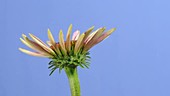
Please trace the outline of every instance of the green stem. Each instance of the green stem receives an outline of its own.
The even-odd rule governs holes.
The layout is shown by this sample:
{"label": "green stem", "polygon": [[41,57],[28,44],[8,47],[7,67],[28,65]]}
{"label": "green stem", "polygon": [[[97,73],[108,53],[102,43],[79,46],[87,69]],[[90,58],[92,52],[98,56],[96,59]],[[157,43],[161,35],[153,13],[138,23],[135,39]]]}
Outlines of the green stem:
{"label": "green stem", "polygon": [[69,67],[65,67],[65,71],[69,80],[71,93],[72,95],[70,96],[81,96],[80,90],[80,86],[77,72],[77,68],[75,67],[76,68]]}

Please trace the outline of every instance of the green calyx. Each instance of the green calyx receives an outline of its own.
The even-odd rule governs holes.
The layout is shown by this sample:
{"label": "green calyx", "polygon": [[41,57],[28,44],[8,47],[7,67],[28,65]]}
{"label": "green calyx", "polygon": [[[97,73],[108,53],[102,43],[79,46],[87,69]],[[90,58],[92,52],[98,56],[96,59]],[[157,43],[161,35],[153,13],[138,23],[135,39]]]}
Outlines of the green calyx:
{"label": "green calyx", "polygon": [[77,68],[75,67],[80,66],[82,68],[89,68],[90,60],[89,52],[85,52],[87,53],[82,53],[72,54],[65,56],[64,55],[56,58],[53,58],[49,63],[49,67],[47,68],[51,69],[51,73],[48,75],[50,75],[57,69],[59,69],[59,72],[61,72],[61,70],[67,67],[72,68]]}

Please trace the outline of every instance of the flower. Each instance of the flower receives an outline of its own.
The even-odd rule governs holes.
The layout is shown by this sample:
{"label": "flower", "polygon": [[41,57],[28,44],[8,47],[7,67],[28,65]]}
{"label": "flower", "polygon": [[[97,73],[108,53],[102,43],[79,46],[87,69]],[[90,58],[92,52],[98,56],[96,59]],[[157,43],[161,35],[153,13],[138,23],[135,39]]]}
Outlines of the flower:
{"label": "flower", "polygon": [[47,41],[47,44],[40,40],[39,38],[32,34],[29,34],[32,39],[31,41],[26,35],[22,34],[22,37],[24,37],[19,39],[27,46],[35,51],[35,52],[30,51],[22,48],[19,48],[19,50],[25,53],[33,56],[44,57],[50,58],[51,60],[49,64],[49,67],[51,70],[50,76],[58,67],[60,71],[61,70],[65,67],[75,67],[79,66],[83,68],[85,67],[88,68],[89,64],[89,60],[90,58],[89,53],[89,49],[103,40],[109,36],[115,29],[116,28],[111,29],[106,32],[103,31],[105,31],[105,27],[100,28],[93,32],[91,31],[95,28],[93,27],[89,28],[87,31],[81,34],[80,35],[80,31],[78,30],[73,33],[72,40],[71,37],[70,37],[72,29],[72,24],[71,24],[68,29],[68,31],[66,37],[66,41],[64,41],[63,34],[62,30],[60,30],[59,35],[59,42],[56,42],[49,28],[48,31],[48,35],[49,41]]}

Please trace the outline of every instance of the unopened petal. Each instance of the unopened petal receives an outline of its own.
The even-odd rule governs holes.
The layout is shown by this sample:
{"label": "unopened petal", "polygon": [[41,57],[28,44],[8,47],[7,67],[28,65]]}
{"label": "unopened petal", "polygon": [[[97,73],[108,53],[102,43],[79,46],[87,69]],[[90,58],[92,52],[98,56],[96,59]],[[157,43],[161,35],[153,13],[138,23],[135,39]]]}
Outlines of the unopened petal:
{"label": "unopened petal", "polygon": [[30,48],[36,51],[41,52],[48,55],[51,53],[49,53],[41,47],[41,46],[34,42],[30,40],[25,36],[24,38],[23,36],[24,40],[21,38],[20,39],[22,43],[23,43]]}
{"label": "unopened petal", "polygon": [[51,32],[49,28],[48,31],[48,37],[52,45],[55,45],[55,41]]}
{"label": "unopened petal", "polygon": [[76,54],[79,50],[81,47],[82,46],[80,46],[82,42],[85,35],[84,32],[78,39],[75,45],[74,54]]}
{"label": "unopened petal", "polygon": [[96,33],[95,31],[95,34],[91,37],[90,41],[87,42],[85,46],[85,49],[91,47],[94,43],[99,37],[99,35],[100,37],[103,32],[104,32],[105,28],[105,27],[98,29]]}
{"label": "unopened petal", "polygon": [[115,28],[112,28],[112,29],[101,35],[95,43],[96,44],[104,40],[105,39],[115,31]]}
{"label": "unopened petal", "polygon": [[94,26],[92,26],[92,27],[88,29],[85,33],[85,35],[83,39],[84,42],[90,34],[94,28]]}
{"label": "unopened petal", "polygon": [[36,52],[32,52],[22,48],[19,48],[20,51],[29,55],[41,57],[48,57],[50,56],[46,56]]}
{"label": "unopened petal", "polygon": [[69,26],[66,38],[66,48],[68,52],[70,52],[71,46],[70,36],[72,29],[72,24],[69,25],[71,26]]}
{"label": "unopened petal", "polygon": [[60,45],[57,43],[55,46],[55,50],[60,57],[62,54],[60,50]]}
{"label": "unopened petal", "polygon": [[72,40],[77,40],[79,38],[80,32],[79,30],[78,30],[74,32],[72,38]]}
{"label": "unopened petal", "polygon": [[59,35],[59,43],[61,47],[63,54],[66,55],[67,53],[67,52],[65,48],[65,44],[63,36],[63,34],[62,30],[60,30]]}
{"label": "unopened petal", "polygon": [[43,42],[37,37],[32,34],[29,34],[32,39],[42,47],[47,51],[52,54],[54,55],[56,53],[51,49]]}
{"label": "unopened petal", "polygon": [[32,42],[28,40],[27,39],[26,37],[24,41],[22,38],[20,38],[21,42],[30,48],[37,51],[43,50],[42,47],[40,47],[37,43],[37,45]]}
{"label": "unopened petal", "polygon": [[34,49],[34,47],[33,47],[27,42],[21,38],[20,37],[21,42],[32,49]]}
{"label": "unopened petal", "polygon": [[98,29],[92,33],[88,36],[84,42],[86,45],[93,37],[99,30],[100,29]]}
{"label": "unopened petal", "polygon": [[24,40],[27,36],[24,34],[22,34],[22,38],[23,36]]}
{"label": "unopened petal", "polygon": [[52,46],[52,43],[49,41],[46,42],[48,46]]}
{"label": "unopened petal", "polygon": [[91,45],[90,43],[87,47],[86,45],[85,49],[86,51],[90,49],[92,47],[105,39],[110,35],[111,35],[111,32],[112,34],[115,30],[115,28],[112,29],[104,33],[95,40],[95,43],[94,41]]}

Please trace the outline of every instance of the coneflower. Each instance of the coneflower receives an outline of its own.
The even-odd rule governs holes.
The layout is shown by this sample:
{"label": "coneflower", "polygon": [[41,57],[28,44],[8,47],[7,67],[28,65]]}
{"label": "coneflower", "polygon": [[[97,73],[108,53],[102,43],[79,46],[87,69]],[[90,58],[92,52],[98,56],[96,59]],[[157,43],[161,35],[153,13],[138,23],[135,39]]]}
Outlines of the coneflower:
{"label": "coneflower", "polygon": [[34,50],[35,50],[35,52],[29,51],[25,49],[21,48],[19,48],[19,50],[25,53],[33,56],[44,57],[51,59],[50,63],[49,61],[49,67],[47,68],[51,69],[51,71],[50,75],[57,69],[59,69],[60,72],[63,68],[64,69],[66,73],[69,80],[70,86],[70,88],[72,96],[79,96],[81,95],[80,90],[80,86],[77,71],[77,67],[79,66],[82,68],[88,68],[90,63],[89,61],[90,59],[89,53],[89,49],[103,40],[109,36],[115,29],[115,28],[112,29],[105,32],[105,27],[101,28],[98,29],[93,32],[94,27],[89,28],[87,31],[81,34],[80,35],[80,31],[78,30],[74,32],[72,37],[71,39],[72,24],[71,24],[68,29],[68,31],[66,37],[66,41],[64,41],[63,34],[62,30],[60,30],[59,35],[59,42],[56,42],[50,30],[48,28],[48,35],[49,41],[47,41],[47,44],[40,40],[39,38],[32,34],[29,34],[32,39],[31,41],[26,35],[22,34],[22,37],[24,37],[19,39],[25,44],[25,45]]}

